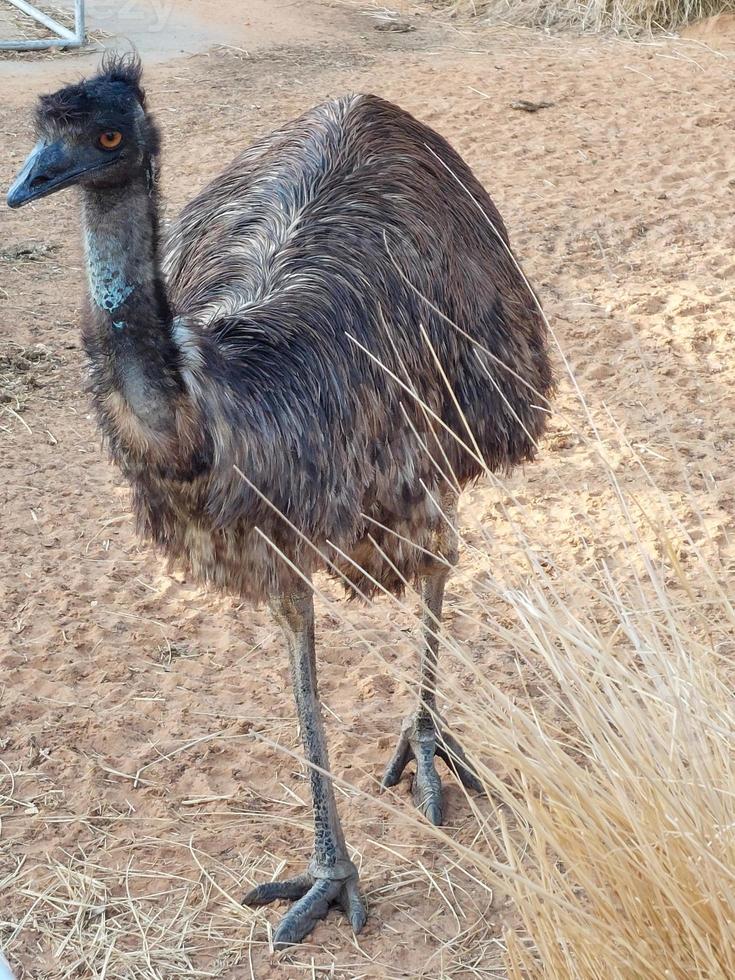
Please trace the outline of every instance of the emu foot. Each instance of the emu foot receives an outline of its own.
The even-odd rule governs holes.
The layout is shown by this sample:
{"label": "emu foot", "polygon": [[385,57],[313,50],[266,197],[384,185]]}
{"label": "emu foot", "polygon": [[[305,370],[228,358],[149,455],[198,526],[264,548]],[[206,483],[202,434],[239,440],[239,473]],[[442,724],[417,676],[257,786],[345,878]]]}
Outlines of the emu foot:
{"label": "emu foot", "polygon": [[337,861],[333,866],[319,865],[313,858],[307,871],[293,878],[261,884],[250,891],[242,900],[243,904],[252,907],[264,905],[276,900],[295,900],[295,903],[279,924],[273,938],[274,949],[279,950],[300,942],[313,930],[317,922],[325,918],[331,905],[339,905],[349,920],[355,934],[360,932],[367,919],[365,905],[359,891],[359,880],[357,870],[352,862],[346,859]]}
{"label": "emu foot", "polygon": [[415,805],[432,824],[439,826],[443,821],[442,794],[441,782],[435,768],[434,757],[439,755],[467,789],[482,791],[482,784],[470,767],[464,751],[454,737],[443,730],[437,719],[419,710],[404,721],[396,750],[384,773],[382,784],[385,788],[396,785],[409,761],[416,759],[416,771],[413,781],[412,792]]}

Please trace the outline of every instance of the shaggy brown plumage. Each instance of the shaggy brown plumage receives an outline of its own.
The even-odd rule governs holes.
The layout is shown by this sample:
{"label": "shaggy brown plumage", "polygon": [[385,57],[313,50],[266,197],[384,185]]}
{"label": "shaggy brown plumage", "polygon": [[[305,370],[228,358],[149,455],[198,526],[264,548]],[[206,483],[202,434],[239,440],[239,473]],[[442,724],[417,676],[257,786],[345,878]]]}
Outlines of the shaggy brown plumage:
{"label": "shaggy brown plumage", "polygon": [[487,468],[503,471],[533,457],[552,385],[543,318],[512,256],[502,218],[468,167],[443,138],[394,105],[370,95],[354,95],[321,104],[246,150],[182,211],[163,249],[159,244],[157,188],[158,131],[146,108],[137,60],[112,58],[97,77],[41,99],[37,115],[39,142],[8,197],[14,207],[72,184],[81,186],[89,291],[83,326],[95,408],[111,454],[130,482],[140,527],[172,560],[185,562],[201,581],[256,601],[269,599],[288,639],[295,693],[311,777],[315,816],[315,854],[306,874],[256,888],[245,900],[258,905],[276,898],[299,899],[274,935],[277,946],[300,940],[336,901],[359,932],[366,915],[337,814],[317,696],[312,596],[301,580],[325,564],[352,592],[401,591],[407,582],[422,580],[425,636],[419,708],[407,721],[383,783],[394,786],[410,758],[416,759],[415,800],[430,821],[442,822],[441,785],[433,764],[439,753],[468,788],[480,788],[462,752],[436,716],[437,633],[448,566],[457,560],[453,505],[460,490]]}
{"label": "shaggy brown plumage", "polygon": [[[508,468],[534,455],[534,443],[543,430],[551,378],[542,317],[498,234],[508,242],[503,222],[483,188],[445,140],[400,109],[373,96],[351,96],[321,105],[249,148],[183,210],[169,238],[164,261],[167,295],[175,320],[160,324],[171,379],[169,416],[160,427],[141,425],[123,399],[119,404],[108,370],[94,371],[96,404],[114,455],[131,479],[140,527],[171,557],[188,563],[200,579],[258,601],[289,588],[294,573],[255,531],[256,527],[307,574],[320,564],[318,553],[327,554],[364,594],[374,591],[372,578],[393,591],[425,572],[425,554],[372,522],[378,522],[428,550],[439,516],[435,503],[447,472],[462,486],[479,475],[482,466],[451,437],[390,374],[394,374],[468,445],[475,443],[490,469]],[[236,474],[234,463],[317,550],[311,547]],[[94,364],[98,316],[85,329]],[[369,577],[329,548],[329,541],[351,556]],[[367,537],[371,535],[389,558],[387,562]],[[445,316],[479,343],[469,341]]]}

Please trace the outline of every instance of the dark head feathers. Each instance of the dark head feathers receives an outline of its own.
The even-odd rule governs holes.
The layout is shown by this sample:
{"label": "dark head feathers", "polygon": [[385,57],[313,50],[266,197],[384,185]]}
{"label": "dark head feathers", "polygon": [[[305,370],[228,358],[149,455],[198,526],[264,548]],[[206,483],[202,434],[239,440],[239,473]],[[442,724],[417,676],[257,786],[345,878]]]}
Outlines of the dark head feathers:
{"label": "dark head feathers", "polygon": [[107,51],[103,56],[99,72],[96,76],[65,87],[54,93],[40,97],[36,115],[39,125],[50,123],[62,124],[83,121],[102,106],[109,106],[113,108],[126,108],[134,98],[143,108],[145,104],[145,92],[141,86],[142,64],[136,52],[122,53]]}
{"label": "dark head feathers", "polygon": [[142,68],[141,60],[136,51],[122,53],[109,50],[104,53],[101,64],[98,79],[105,79],[111,82],[119,82],[129,87],[135,94],[141,104],[145,106],[145,91],[141,88]]}

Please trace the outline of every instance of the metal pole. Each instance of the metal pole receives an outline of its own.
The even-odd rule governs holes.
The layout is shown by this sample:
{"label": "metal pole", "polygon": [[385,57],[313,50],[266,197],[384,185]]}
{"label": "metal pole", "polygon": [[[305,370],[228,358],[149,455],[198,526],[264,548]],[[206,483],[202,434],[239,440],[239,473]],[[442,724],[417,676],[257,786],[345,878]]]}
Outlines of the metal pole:
{"label": "metal pole", "polygon": [[71,41],[76,40],[76,34],[46,14],[31,5],[24,0],[7,0],[13,5],[61,37]]}
{"label": "metal pole", "polygon": [[10,40],[0,41],[0,51],[5,50],[40,50],[57,47],[62,48],[72,48],[82,46],[75,40],[69,40],[57,37],[37,40]]}
{"label": "metal pole", "polygon": [[25,39],[11,40],[0,40],[0,50],[40,50],[57,47],[81,47],[85,41],[85,5],[84,0],[75,0],[75,28],[73,32],[56,21],[24,0],[7,0],[14,6],[54,32],[58,37],[44,39],[30,40]]}
{"label": "metal pole", "polygon": [[83,45],[85,41],[85,0],[75,0],[75,40],[78,45]]}

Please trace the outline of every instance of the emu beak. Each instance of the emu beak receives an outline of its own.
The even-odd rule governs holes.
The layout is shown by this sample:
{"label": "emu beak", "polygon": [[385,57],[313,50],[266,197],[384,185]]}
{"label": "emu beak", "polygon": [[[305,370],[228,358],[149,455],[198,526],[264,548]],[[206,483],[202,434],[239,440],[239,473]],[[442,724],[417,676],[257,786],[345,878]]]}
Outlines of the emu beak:
{"label": "emu beak", "polygon": [[56,189],[61,181],[68,175],[69,163],[62,143],[58,142],[49,144],[40,141],[31,152],[18,176],[8,192],[7,203],[12,208],[17,208]]}
{"label": "emu beak", "polygon": [[92,170],[101,169],[98,161],[85,160],[82,154],[71,149],[62,139],[53,143],[39,142],[29,155],[21,171],[6,195],[8,207],[16,208],[76,183],[79,177]]}

